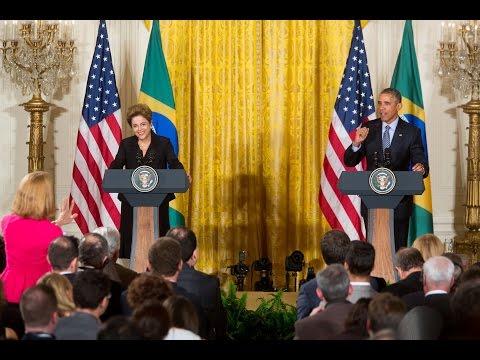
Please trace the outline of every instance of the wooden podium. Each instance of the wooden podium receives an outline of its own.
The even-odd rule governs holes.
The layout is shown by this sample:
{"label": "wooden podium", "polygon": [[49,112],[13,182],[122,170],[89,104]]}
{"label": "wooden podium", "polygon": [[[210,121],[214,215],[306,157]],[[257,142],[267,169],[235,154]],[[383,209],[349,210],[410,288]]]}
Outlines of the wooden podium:
{"label": "wooden podium", "polygon": [[102,185],[103,191],[111,193],[122,193],[125,197],[130,205],[134,208],[133,220],[132,243],[130,261],[130,268],[138,273],[146,271],[148,255],[148,251],[152,243],[159,237],[158,208],[165,198],[167,194],[186,192],[189,186],[189,182],[185,170],[181,169],[154,169],[158,175],[158,182],[154,189],[148,192],[142,192],[136,189],[132,183],[132,174],[136,169],[109,169],[105,171]]}
{"label": "wooden podium", "polygon": [[371,275],[382,277],[391,283],[395,282],[393,260],[395,252],[394,231],[394,209],[400,202],[405,195],[419,195],[423,193],[424,189],[423,177],[421,172],[405,171],[398,171],[394,172],[396,179],[396,184],[392,191],[387,194],[379,194],[372,190],[369,183],[369,179],[372,171],[343,171],[338,182],[338,187],[341,193],[360,196],[363,202],[368,209],[368,215],[369,223],[366,224],[367,228],[368,240],[375,248],[375,265]]}

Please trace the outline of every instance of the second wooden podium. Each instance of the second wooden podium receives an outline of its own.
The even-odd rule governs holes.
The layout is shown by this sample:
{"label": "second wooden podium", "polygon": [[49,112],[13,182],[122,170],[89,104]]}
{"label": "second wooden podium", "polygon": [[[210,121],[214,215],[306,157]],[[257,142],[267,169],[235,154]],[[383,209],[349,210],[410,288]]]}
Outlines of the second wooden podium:
{"label": "second wooden podium", "polygon": [[[367,240],[375,247],[375,265],[371,275],[382,277],[391,283],[395,282],[393,260],[395,252],[394,231],[393,219],[394,219],[393,209],[398,205],[405,195],[419,195],[423,193],[424,189],[423,175],[419,172],[405,171],[399,171],[393,172],[394,176],[394,181],[393,188],[387,193],[383,193],[370,185],[377,180],[372,181],[372,171],[343,171],[338,182],[338,188],[343,194],[358,195],[368,209],[369,214],[367,228]],[[373,171],[382,175],[382,167]],[[392,172],[386,168],[385,173]]]}

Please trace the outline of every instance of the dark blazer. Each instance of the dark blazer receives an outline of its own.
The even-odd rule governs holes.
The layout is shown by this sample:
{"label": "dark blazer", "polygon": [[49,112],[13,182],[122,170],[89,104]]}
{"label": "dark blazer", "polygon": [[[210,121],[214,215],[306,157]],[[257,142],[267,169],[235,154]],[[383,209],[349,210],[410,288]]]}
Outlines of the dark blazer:
{"label": "dark blazer", "polygon": [[[394,171],[408,171],[410,166],[420,162],[423,165],[425,172],[423,176],[428,176],[429,168],[427,160],[425,156],[420,129],[399,118],[390,146],[391,162],[389,166],[385,166]],[[351,145],[344,151],[344,159],[345,165],[351,167],[355,166],[364,158],[366,158],[367,166],[367,170],[371,171],[379,167],[384,165],[384,157],[382,145],[382,119],[376,119],[362,124],[362,127],[368,128],[369,132],[358,151],[354,152]],[[407,245],[409,223],[409,219],[413,210],[413,195],[405,195],[394,210],[394,228],[395,250]],[[362,201],[361,213],[367,225],[368,222],[368,216],[366,207]]]}
{"label": "dark blazer", "polygon": [[226,313],[223,305],[221,299],[220,284],[219,279],[215,276],[198,271],[194,268],[185,263],[177,279],[177,284],[189,292],[198,296],[201,300],[201,305],[206,317],[208,334],[207,339],[212,340],[226,338]]}
{"label": "dark blazer", "polygon": [[[151,143],[144,157],[138,145],[138,139],[135,135],[124,139],[120,142],[119,149],[114,159],[108,169],[121,169],[125,167],[127,169],[134,169],[141,165],[147,165],[152,167],[155,169],[167,169],[167,163],[170,169],[184,169],[183,165],[178,159],[174,152],[173,146],[168,138],[163,136],[159,136],[152,132],[151,135]],[[176,197],[172,194],[168,194],[166,200],[168,201],[172,200]],[[125,201],[125,199],[121,193],[118,197],[121,201]]]}
{"label": "dark blazer", "polygon": [[[170,141],[167,137],[159,136],[152,132],[151,135],[151,143],[144,156],[138,145],[138,138],[133,136],[123,139],[120,143],[118,152],[109,167],[111,169],[133,169],[143,165],[147,165],[157,169],[166,169],[168,164],[170,169],[181,169],[185,168],[175,155],[173,147]],[[133,209],[128,203],[124,195],[120,193],[117,198],[122,201],[120,225],[120,258],[130,258],[131,254],[131,245],[133,236],[132,232],[133,228]],[[174,193],[168,193],[164,200],[159,206],[158,214],[159,236],[163,236],[168,230],[170,226],[169,221],[169,201],[175,199]]]}
{"label": "dark blazer", "polygon": [[[389,168],[394,171],[408,171],[410,164],[420,163],[424,166],[425,172],[424,177],[428,177],[429,167],[425,156],[420,129],[400,118],[391,142],[391,164]],[[377,167],[375,163],[375,154],[376,152],[381,166],[383,161],[382,136],[382,122],[380,118],[362,123],[362,127],[369,128],[369,132],[366,138],[357,152],[352,151],[352,144],[345,150],[344,157],[344,161],[346,165],[351,167],[356,166],[365,156],[367,161],[367,170],[373,170]]]}
{"label": "dark blazer", "polygon": [[136,272],[117,263],[115,263],[114,266],[120,280],[121,285],[125,288],[128,288],[129,285],[139,274]]}
{"label": "dark blazer", "polygon": [[423,286],[421,281],[421,277],[422,271],[417,271],[412,273],[405,278],[384,288],[381,292],[388,292],[392,294],[401,298],[406,295],[415,292],[419,291],[423,291]]}
{"label": "dark blazer", "polygon": [[170,282],[174,290],[176,295],[181,295],[188,299],[194,306],[197,311],[198,318],[199,322],[199,334],[202,338],[207,339],[208,334],[207,333],[207,322],[206,315],[202,307],[202,302],[199,296],[187,290],[181,286],[176,282]]}
{"label": "dark blazer", "polygon": [[425,296],[424,290],[410,293],[402,297],[402,301],[406,304],[407,310],[410,310],[415,307],[422,306],[427,306],[439,312],[442,317],[445,329],[452,325],[453,320],[453,316],[452,312],[450,308],[450,301],[451,295],[450,293],[442,294],[432,294]]}

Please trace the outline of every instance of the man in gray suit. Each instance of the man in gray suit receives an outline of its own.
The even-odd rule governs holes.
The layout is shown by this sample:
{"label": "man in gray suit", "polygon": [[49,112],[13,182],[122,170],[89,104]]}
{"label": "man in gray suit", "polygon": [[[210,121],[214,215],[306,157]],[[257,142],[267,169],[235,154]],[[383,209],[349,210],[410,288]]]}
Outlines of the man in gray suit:
{"label": "man in gray suit", "polygon": [[297,321],[295,324],[295,340],[325,340],[343,331],[345,320],[353,306],[346,298],[351,294],[352,290],[347,272],[342,265],[338,264],[328,265],[322,272],[317,273],[316,277],[317,285],[317,295],[321,300],[326,302],[325,308],[315,314]]}

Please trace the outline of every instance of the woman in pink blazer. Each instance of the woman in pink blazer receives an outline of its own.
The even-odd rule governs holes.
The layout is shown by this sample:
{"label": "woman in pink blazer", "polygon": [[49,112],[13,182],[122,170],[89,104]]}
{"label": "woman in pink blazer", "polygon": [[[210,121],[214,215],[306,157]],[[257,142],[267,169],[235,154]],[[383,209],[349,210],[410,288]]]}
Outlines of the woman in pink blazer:
{"label": "woman in pink blazer", "polygon": [[42,171],[36,171],[25,176],[20,183],[11,208],[12,214],[6,215],[1,219],[1,227],[5,241],[6,267],[0,276],[4,284],[4,291],[8,302],[19,303],[21,296],[26,289],[36,284],[37,280],[44,274],[52,270],[47,260],[48,245],[56,238],[62,235],[61,225],[67,224],[77,217],[77,214],[72,215],[73,202],[69,207],[68,197],[64,199],[58,220],[51,221],[56,212],[54,200],[53,183],[52,178],[49,173]]}

